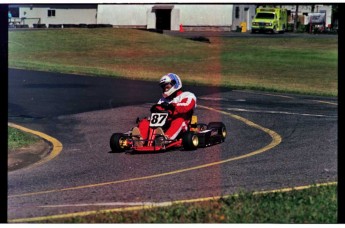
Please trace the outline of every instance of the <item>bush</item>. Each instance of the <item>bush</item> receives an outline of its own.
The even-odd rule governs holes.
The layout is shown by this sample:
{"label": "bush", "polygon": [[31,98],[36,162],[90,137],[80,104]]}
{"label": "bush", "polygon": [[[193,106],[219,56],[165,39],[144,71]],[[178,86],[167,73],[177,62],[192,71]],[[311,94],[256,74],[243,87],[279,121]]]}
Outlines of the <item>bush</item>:
{"label": "bush", "polygon": [[299,24],[297,28],[297,32],[296,30],[297,33],[302,33],[306,32],[308,27],[306,25],[300,24]]}

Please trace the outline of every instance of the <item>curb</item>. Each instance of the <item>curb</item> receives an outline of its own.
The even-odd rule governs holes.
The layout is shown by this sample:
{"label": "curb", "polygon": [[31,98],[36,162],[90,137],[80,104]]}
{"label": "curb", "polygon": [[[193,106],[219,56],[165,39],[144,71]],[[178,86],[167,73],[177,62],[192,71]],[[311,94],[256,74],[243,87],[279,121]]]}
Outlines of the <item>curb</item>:
{"label": "curb", "polygon": [[7,126],[12,127],[20,130],[25,132],[33,134],[51,143],[53,147],[48,156],[45,157],[41,160],[31,165],[30,167],[35,167],[39,165],[41,165],[53,159],[59,155],[63,148],[62,143],[56,139],[44,133],[37,131],[32,130],[16,124],[12,123],[9,122]]}

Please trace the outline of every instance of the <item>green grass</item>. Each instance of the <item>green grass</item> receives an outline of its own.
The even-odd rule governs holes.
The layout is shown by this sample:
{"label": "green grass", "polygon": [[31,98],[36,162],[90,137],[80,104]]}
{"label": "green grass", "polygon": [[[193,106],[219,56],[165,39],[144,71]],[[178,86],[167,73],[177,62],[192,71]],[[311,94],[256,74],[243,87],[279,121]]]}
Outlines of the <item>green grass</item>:
{"label": "green grass", "polygon": [[[237,78],[236,82],[240,85],[246,85],[254,87],[264,86],[267,90],[288,91],[297,91],[303,93],[307,93],[312,91],[317,94],[337,94],[337,45],[336,40],[321,41],[320,39],[307,39],[298,38],[290,39],[285,38],[277,39],[250,39],[244,40],[237,39],[227,40],[227,43],[223,49],[222,62],[235,63],[227,65],[223,64],[223,75],[227,78]],[[327,49],[322,47],[322,42],[330,42]],[[247,77],[242,77],[246,75],[250,75]]]}
{"label": "green grass", "polygon": [[8,127],[8,148],[9,150],[13,150],[30,145],[38,141],[39,139],[39,138],[33,135],[26,133],[14,128],[10,127]]}
{"label": "green grass", "polygon": [[314,187],[307,189],[298,191],[270,193],[261,194],[241,193],[236,196],[225,197],[215,200],[200,203],[182,204],[175,204],[169,207],[162,207],[150,209],[127,212],[109,213],[100,213],[83,217],[78,217],[55,220],[47,220],[43,222],[64,223],[305,223],[337,223],[337,185],[327,185],[329,186]]}
{"label": "green grass", "polygon": [[228,38],[212,37],[209,44],[166,35],[131,29],[106,29],[76,29],[25,31],[9,31],[9,67],[37,70],[102,76],[123,77],[134,79],[156,80],[164,74],[170,72],[174,72],[180,75],[184,83],[223,86],[233,88],[251,89],[332,96],[338,96],[338,77],[337,73],[338,53],[338,38],[320,38],[316,37],[308,38]]}

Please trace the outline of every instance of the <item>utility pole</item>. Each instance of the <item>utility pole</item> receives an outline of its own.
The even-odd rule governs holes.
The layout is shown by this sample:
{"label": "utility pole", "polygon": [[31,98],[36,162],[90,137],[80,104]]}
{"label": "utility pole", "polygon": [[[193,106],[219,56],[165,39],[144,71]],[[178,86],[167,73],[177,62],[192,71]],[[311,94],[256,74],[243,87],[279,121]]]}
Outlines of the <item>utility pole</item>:
{"label": "utility pole", "polygon": [[298,10],[299,6],[300,5],[296,4],[295,14],[294,21],[294,32],[298,31],[297,30],[298,15]]}

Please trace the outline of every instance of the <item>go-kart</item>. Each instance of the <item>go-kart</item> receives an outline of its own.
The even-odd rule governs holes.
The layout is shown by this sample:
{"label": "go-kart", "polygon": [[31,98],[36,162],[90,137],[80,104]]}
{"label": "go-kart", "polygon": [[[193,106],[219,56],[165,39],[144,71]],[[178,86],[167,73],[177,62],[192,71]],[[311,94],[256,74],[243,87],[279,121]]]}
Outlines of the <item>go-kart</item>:
{"label": "go-kart", "polygon": [[[165,106],[157,104],[151,107],[151,116],[145,118],[149,121],[148,138],[146,139],[141,139],[132,133],[133,127],[130,131],[123,133],[113,133],[110,139],[110,147],[113,152],[124,152],[130,150],[134,152],[159,152],[174,148],[182,148],[186,150],[195,150],[200,147],[206,147],[224,142],[227,135],[226,126],[221,122],[211,122],[207,124],[197,123],[197,116],[193,115],[189,121],[188,130],[183,132],[181,131],[174,141],[168,139],[163,135],[155,132],[158,128],[167,129],[169,122],[170,113]],[[136,123],[140,122],[140,118],[137,118]]]}

